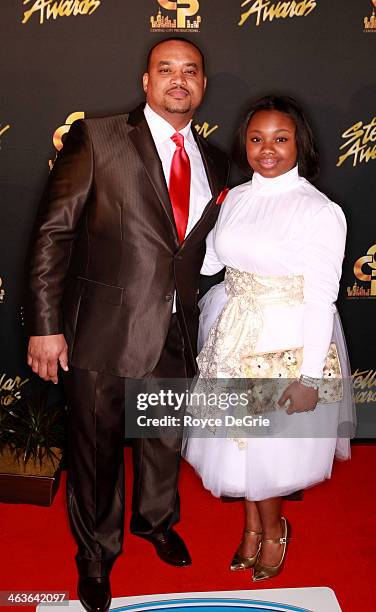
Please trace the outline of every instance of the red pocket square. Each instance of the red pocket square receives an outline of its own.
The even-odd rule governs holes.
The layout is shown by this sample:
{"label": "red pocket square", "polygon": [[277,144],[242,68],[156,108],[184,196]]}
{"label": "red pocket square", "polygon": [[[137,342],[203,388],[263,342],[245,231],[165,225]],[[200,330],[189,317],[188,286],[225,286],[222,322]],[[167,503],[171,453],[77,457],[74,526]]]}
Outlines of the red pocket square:
{"label": "red pocket square", "polygon": [[226,197],[229,191],[229,189],[230,188],[226,187],[220,193],[217,198],[216,203],[218,205],[222,204]]}

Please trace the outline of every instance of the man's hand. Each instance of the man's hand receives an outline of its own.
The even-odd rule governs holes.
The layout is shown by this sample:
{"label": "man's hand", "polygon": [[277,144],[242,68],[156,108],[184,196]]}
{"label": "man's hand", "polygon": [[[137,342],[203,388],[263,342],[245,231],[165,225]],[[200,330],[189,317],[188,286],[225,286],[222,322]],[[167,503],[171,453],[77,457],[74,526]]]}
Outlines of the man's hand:
{"label": "man's hand", "polygon": [[313,411],[315,409],[318,399],[318,390],[304,385],[297,381],[295,381],[289,385],[283,393],[278,402],[278,404],[282,407],[289,401],[286,411],[288,415],[297,412]]}
{"label": "man's hand", "polygon": [[57,371],[59,362],[63,370],[68,371],[68,359],[67,344],[62,333],[57,335],[39,336],[31,336],[29,341],[27,362],[34,372],[46,381],[50,380],[56,385],[58,381]]}

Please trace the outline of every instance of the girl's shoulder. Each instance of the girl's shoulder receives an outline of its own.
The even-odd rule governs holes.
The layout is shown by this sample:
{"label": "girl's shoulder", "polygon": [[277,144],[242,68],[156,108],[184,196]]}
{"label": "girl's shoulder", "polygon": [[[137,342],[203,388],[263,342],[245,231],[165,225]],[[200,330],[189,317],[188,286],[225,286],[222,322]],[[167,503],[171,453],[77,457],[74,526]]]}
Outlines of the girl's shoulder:
{"label": "girl's shoulder", "polygon": [[320,210],[327,209],[331,210],[337,214],[343,214],[342,208],[338,204],[334,202],[325,194],[308,181],[308,180],[300,176],[300,183],[299,187],[302,198],[305,204],[312,214],[319,212]]}
{"label": "girl's shoulder", "polygon": [[328,226],[332,228],[336,227],[342,232],[346,232],[347,225],[345,216],[341,207],[318,189],[307,180],[302,177],[300,186],[304,215],[304,221],[308,226],[319,227]]}
{"label": "girl's shoulder", "polygon": [[252,179],[249,180],[236,186],[231,188],[228,193],[226,199],[227,200],[228,198],[233,199],[231,200],[236,199],[244,194],[246,194],[250,191],[252,183]]}
{"label": "girl's shoulder", "polygon": [[241,204],[245,198],[248,199],[249,197],[251,185],[251,181],[247,181],[230,189],[227,194],[221,206],[221,217],[230,209],[236,208],[236,204]]}

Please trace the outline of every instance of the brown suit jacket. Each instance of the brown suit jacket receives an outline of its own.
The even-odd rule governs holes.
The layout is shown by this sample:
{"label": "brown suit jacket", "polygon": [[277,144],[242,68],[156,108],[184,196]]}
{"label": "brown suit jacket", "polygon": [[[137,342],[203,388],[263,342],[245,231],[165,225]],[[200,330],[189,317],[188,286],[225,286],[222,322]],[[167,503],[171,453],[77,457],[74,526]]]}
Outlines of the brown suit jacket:
{"label": "brown suit jacket", "polygon": [[125,377],[143,377],[154,370],[163,348],[171,318],[173,295],[176,289],[178,314],[185,341],[187,358],[194,369],[198,319],[197,296],[199,274],[205,251],[205,238],[215,222],[221,207],[215,203],[218,195],[227,183],[229,166],[226,156],[216,148],[197,136],[197,140],[213,196],[198,222],[180,246],[178,239],[172,209],[161,163],[141,107],[128,114],[80,121],[73,124],[48,180],[37,218],[29,261],[29,294],[25,311],[29,335],[46,335],[64,333],[68,343],[70,364],[79,368],[106,372]]}

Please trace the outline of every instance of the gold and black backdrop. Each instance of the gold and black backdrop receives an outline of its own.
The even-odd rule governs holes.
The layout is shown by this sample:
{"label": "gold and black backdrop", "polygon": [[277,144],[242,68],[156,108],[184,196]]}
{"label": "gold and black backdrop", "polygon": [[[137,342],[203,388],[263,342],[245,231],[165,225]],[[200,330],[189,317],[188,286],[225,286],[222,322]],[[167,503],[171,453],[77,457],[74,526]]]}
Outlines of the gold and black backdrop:
{"label": "gold and black backdrop", "polygon": [[148,48],[159,39],[171,35],[181,35],[199,44],[207,57],[208,87],[206,98],[197,116],[196,127],[204,137],[229,151],[236,128],[249,100],[266,93],[285,93],[296,97],[303,105],[314,128],[321,154],[321,172],[317,186],[343,207],[348,223],[348,241],[338,304],[348,341],[360,423],[358,437],[376,438],[376,425],[371,423],[376,404],[376,212],[376,77],[374,65],[376,48],[376,0],[301,0],[284,2],[272,0],[6,0],[0,0],[1,51],[0,161],[1,207],[0,310],[2,333],[0,375],[1,401],[10,404],[32,383],[33,377],[25,362],[26,342],[22,328],[23,270],[28,241],[39,200],[49,169],[72,122],[78,118],[125,112],[143,100],[141,80]]}

